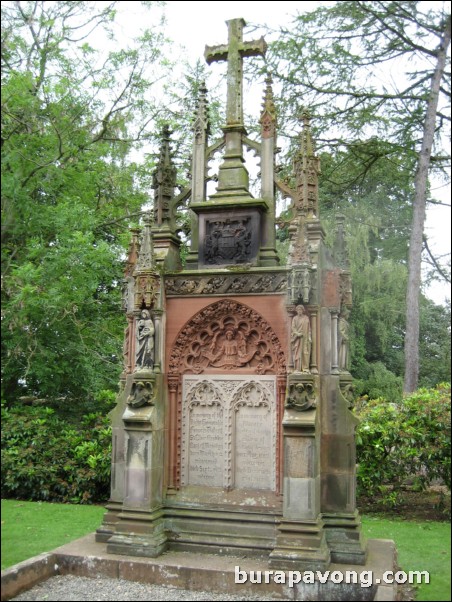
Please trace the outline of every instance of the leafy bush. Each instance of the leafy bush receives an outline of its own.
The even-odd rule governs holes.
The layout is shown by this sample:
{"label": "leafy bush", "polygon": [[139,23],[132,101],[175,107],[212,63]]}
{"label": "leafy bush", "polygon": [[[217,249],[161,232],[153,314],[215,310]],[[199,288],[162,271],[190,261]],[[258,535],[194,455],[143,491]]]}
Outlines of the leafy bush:
{"label": "leafy bush", "polygon": [[420,389],[411,395],[401,399],[396,403],[390,403],[381,398],[363,403],[356,410],[361,423],[357,430],[358,484],[360,493],[373,496],[383,492],[396,503],[397,493],[405,481],[410,480],[421,490],[438,479],[450,489],[451,451],[451,414],[450,401],[450,384],[442,384],[434,389]]}
{"label": "leafy bush", "polygon": [[2,471],[1,480],[2,496],[19,499],[87,503],[103,501],[108,498],[110,476],[111,430],[106,419],[98,413],[85,416],[80,427],[75,427],[57,417],[53,409],[46,407],[19,407],[7,408],[2,407],[2,438],[1,451]]}
{"label": "leafy bush", "polygon": [[403,379],[392,372],[381,362],[367,363],[362,369],[363,377],[354,381],[356,395],[374,400],[379,398],[383,398],[388,402],[395,402],[401,398],[403,387]]}

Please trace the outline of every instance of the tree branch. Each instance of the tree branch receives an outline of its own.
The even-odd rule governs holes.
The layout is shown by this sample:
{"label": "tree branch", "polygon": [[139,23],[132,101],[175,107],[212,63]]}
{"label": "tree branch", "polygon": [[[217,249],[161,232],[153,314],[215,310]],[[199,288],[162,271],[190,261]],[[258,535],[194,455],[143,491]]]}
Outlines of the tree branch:
{"label": "tree branch", "polygon": [[430,262],[434,267],[446,283],[451,283],[451,276],[445,272],[443,268],[441,267],[429,248],[426,236],[424,234],[423,241],[423,246],[427,253],[430,259]]}

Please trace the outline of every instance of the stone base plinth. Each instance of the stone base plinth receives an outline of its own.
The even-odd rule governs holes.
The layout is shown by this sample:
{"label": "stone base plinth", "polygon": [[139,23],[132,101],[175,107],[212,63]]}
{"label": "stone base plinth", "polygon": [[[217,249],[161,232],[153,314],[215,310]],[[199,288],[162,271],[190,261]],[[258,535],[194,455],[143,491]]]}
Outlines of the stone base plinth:
{"label": "stone base plinth", "polygon": [[286,521],[282,520],[278,528],[278,535],[276,541],[276,547],[271,553],[269,559],[269,564],[272,568],[297,570],[301,571],[306,570],[324,570],[328,568],[330,564],[330,552],[327,546],[325,535],[321,521]]}
{"label": "stone base plinth", "polygon": [[[93,533],[48,553],[31,559],[2,571],[2,600],[10,599],[39,582],[42,589],[40,596],[46,596],[45,582],[52,574],[81,576],[93,578],[93,597],[97,578],[112,578],[198,591],[212,591],[240,596],[254,595],[262,598],[270,596],[274,599],[289,600],[397,600],[397,586],[383,583],[384,571],[397,571],[395,544],[388,540],[368,540],[368,557],[365,565],[361,567],[332,563],[328,568],[331,574],[338,571],[344,576],[343,583],[333,583],[332,579],[321,583],[317,577],[314,583],[309,583],[307,572],[296,575],[288,570],[269,571],[267,559],[251,559],[242,554],[238,556],[223,556],[170,551],[158,558],[138,558],[128,555],[114,555],[106,553],[104,544],[96,543]],[[356,572],[356,583],[346,583],[347,570]],[[373,584],[369,583],[370,572],[373,577]],[[274,576],[278,573],[279,582]],[[295,582],[299,576],[301,581]]]}

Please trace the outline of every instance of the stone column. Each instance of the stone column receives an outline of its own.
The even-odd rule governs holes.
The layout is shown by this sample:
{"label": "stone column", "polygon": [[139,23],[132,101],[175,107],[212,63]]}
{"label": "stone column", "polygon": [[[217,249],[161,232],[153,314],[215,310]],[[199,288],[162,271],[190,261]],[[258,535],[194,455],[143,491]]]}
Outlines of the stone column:
{"label": "stone column", "polygon": [[276,140],[276,112],[273,100],[272,81],[268,76],[265,83],[267,84],[264,98],[263,111],[260,118],[262,142],[261,143],[261,195],[268,205],[268,210],[263,217],[263,233],[260,257],[260,265],[278,265],[279,259],[276,252],[275,229],[275,188],[274,163]]}
{"label": "stone column", "polygon": [[294,367],[294,361],[291,341],[292,331],[292,321],[296,313],[295,305],[286,305],[288,316],[289,316],[288,323],[288,330],[289,352],[289,360],[288,364],[289,368],[293,371]]}
{"label": "stone column", "polygon": [[290,374],[289,379],[285,413],[283,419],[283,450],[284,454],[283,485],[283,517],[278,527],[276,545],[269,558],[270,566],[278,569],[323,570],[330,564],[330,553],[327,546],[320,511],[320,458],[319,454],[320,422],[316,407],[316,387],[313,375],[297,374]]}
{"label": "stone column", "polygon": [[154,310],[153,314],[154,316],[154,329],[155,327],[154,344],[155,355],[154,362],[154,373],[161,373],[163,350],[162,323],[163,314],[162,310]]}
{"label": "stone column", "polygon": [[[167,547],[162,508],[163,495],[164,447],[164,403],[162,383],[163,375],[157,375],[150,370],[141,370],[129,376],[122,404],[122,426],[119,430],[122,438],[121,462],[116,461],[115,480],[120,479],[115,485],[120,509],[114,528],[114,533],[107,541],[107,553],[154,557],[160,555]],[[144,389],[148,394],[144,399],[141,393]]]}
{"label": "stone column", "polygon": [[179,383],[179,376],[168,376],[169,404],[168,414],[169,413],[167,440],[168,438],[168,485],[167,494],[173,495],[177,488],[177,399]]}
{"label": "stone column", "polygon": [[311,328],[312,338],[311,361],[311,374],[318,374],[318,356],[317,358],[318,350],[318,334],[317,327],[318,329],[317,312],[318,314],[317,308],[310,308],[309,312],[311,317]]}
{"label": "stone column", "polygon": [[331,370],[332,374],[338,374],[339,371],[338,366],[338,309],[330,309],[331,317]]}

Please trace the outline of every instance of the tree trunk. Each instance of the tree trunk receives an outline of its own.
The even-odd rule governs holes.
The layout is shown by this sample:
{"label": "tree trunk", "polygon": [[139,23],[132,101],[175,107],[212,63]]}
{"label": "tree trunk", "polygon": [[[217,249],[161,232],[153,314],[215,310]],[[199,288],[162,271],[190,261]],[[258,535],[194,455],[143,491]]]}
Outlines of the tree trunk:
{"label": "tree trunk", "polygon": [[431,87],[424,124],[422,146],[419,154],[417,170],[415,180],[415,191],[413,217],[409,251],[407,296],[406,329],[404,350],[405,356],[405,366],[404,393],[411,393],[417,388],[419,371],[419,304],[421,280],[421,261],[423,242],[423,236],[426,208],[426,194],[431,153],[435,130],[437,109],[441,79],[444,73],[446,58],[451,36],[451,20],[449,16],[444,29],[444,34],[441,45],[438,50],[436,67],[431,82]]}

